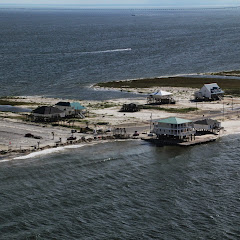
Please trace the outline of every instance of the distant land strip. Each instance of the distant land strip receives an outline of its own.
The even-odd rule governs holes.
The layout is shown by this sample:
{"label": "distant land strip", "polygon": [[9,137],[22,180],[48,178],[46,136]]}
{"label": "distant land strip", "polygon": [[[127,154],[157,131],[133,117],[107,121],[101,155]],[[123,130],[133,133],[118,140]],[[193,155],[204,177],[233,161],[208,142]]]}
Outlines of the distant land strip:
{"label": "distant land strip", "polygon": [[[240,96],[240,79],[223,78],[193,77],[174,76],[174,77],[153,78],[139,79],[132,80],[114,81],[98,83],[94,85],[94,87],[109,88],[122,89],[124,90],[138,88],[142,88],[163,87],[172,87],[195,88],[201,88],[204,84],[209,83],[215,82],[225,91],[226,95]],[[227,75],[214,73],[213,75],[222,75],[226,76]],[[231,71],[234,72],[239,72],[237,71]],[[228,71],[224,73],[229,73]],[[239,73],[240,75],[240,70]],[[232,75],[235,76],[237,75]]]}

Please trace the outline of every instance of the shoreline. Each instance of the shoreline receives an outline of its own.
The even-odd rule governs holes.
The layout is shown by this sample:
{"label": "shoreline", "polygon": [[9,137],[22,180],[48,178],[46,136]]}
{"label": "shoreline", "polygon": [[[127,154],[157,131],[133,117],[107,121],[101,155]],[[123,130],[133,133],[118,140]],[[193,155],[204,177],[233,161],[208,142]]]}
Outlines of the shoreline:
{"label": "shoreline", "polygon": [[[0,161],[6,158],[18,155],[24,156],[41,151],[47,151],[50,149],[65,148],[70,148],[76,144],[86,145],[92,142],[98,143],[98,139],[101,135],[108,140],[116,140],[113,136],[112,131],[108,134],[103,134],[107,129],[122,128],[128,129],[128,134],[132,135],[136,130],[146,134],[149,130],[150,119],[154,120],[176,116],[194,121],[195,119],[212,118],[221,121],[225,131],[222,136],[233,134],[240,133],[240,97],[225,96],[223,101],[205,102],[192,102],[191,99],[196,88],[190,87],[171,87],[167,86],[161,87],[161,90],[172,92],[177,104],[168,104],[151,107],[146,106],[137,112],[121,112],[120,108],[125,104],[135,103],[141,106],[145,106],[147,102],[147,95],[159,88],[158,86],[143,88],[127,88],[123,90],[119,88],[109,88],[90,86],[96,91],[106,90],[111,91],[122,91],[129,90],[133,93],[136,93],[136,97],[110,99],[102,101],[90,100],[79,100],[80,104],[86,107],[89,113],[87,117],[83,119],[70,119],[59,120],[63,123],[53,124],[50,123],[46,124],[26,121],[26,113],[22,113],[0,112]],[[15,104],[20,107],[26,107],[33,109],[41,105],[51,106],[60,101],[72,101],[67,99],[54,98],[39,96],[13,96],[0,99]],[[74,133],[78,140],[74,142],[68,142],[67,138],[70,137],[72,128],[80,131]],[[86,128],[86,124],[91,130],[103,132],[98,135],[94,135],[93,132],[83,133],[78,129]],[[40,137],[39,139],[28,138],[24,137],[28,132]],[[134,80],[129,79],[124,81],[117,82],[130,82]],[[74,121],[74,125],[70,126],[70,121]],[[216,73],[205,73],[206,78],[210,74]],[[183,76],[179,74],[174,77]],[[51,135],[54,131],[55,137]],[[193,74],[183,74],[190,76]],[[97,137],[97,141],[93,138]]]}
{"label": "shoreline", "polygon": [[[102,144],[116,142],[125,141],[142,140],[138,138],[130,138],[128,139],[110,139],[102,140],[104,139],[88,142],[76,143],[68,144],[63,146],[53,147],[48,147],[44,149],[29,151],[27,153],[13,152],[9,152],[8,154],[4,155],[0,155],[0,163],[3,162],[7,162],[15,160],[21,160],[38,157],[40,156],[54,154],[63,152],[69,149],[78,149],[84,147],[91,146],[99,144]],[[5,157],[1,159],[1,156]]]}
{"label": "shoreline", "polygon": [[[121,139],[112,138],[110,139],[96,139],[91,141],[79,142],[71,143],[60,146],[45,147],[44,149],[40,149],[29,151],[22,153],[17,151],[9,152],[8,154],[4,155],[0,155],[0,163],[5,162],[16,160],[21,160],[38,157],[40,156],[53,154],[60,153],[61,153],[69,149],[78,149],[83,147],[92,146],[98,144],[102,144],[115,142],[126,141],[135,141],[137,140],[144,141],[139,138],[135,138]],[[222,125],[230,125],[229,129],[228,130],[224,128],[223,133],[218,135],[219,136],[215,139],[217,140],[222,138],[225,137],[233,135],[240,135],[240,127],[235,128],[237,127],[236,126],[232,127],[232,124],[237,122],[233,120],[230,120],[223,123],[226,123]],[[208,142],[204,143],[200,143],[203,144],[208,144]],[[238,129],[237,133],[236,129]],[[194,146],[198,145],[196,144],[197,145],[192,145]],[[240,124],[240,119],[239,122]]]}
{"label": "shoreline", "polygon": [[[9,151],[7,154],[3,155],[0,154],[0,163],[15,160],[21,160],[31,158],[40,157],[38,156],[53,154],[66,151],[68,149],[75,149],[94,145],[121,141],[125,141],[140,140],[142,141],[140,137],[138,138],[117,139],[109,136],[109,138],[98,138],[89,140],[87,139],[84,141],[80,141],[78,140],[74,142],[70,143],[66,143],[59,146],[46,146],[42,148],[33,150],[30,150],[22,152],[21,150]],[[222,126],[224,127],[223,133],[218,135],[217,139],[220,139],[227,136],[240,134],[240,119],[234,120],[229,120],[222,122]],[[145,125],[145,129],[149,126]],[[204,143],[202,144],[206,144],[208,143]]]}

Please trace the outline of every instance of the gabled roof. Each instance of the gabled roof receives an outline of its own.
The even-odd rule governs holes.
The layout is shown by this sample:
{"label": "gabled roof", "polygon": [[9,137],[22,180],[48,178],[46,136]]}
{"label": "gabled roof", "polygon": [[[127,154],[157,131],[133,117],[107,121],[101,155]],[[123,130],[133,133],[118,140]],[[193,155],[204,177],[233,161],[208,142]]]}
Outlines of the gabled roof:
{"label": "gabled roof", "polygon": [[32,113],[47,115],[48,114],[56,114],[60,113],[59,114],[63,112],[64,111],[62,111],[57,108],[50,106],[43,106],[39,107],[32,111]]}
{"label": "gabled roof", "polygon": [[193,121],[185,119],[174,117],[171,117],[163,119],[157,121],[157,122],[162,123],[175,124],[179,125],[180,124],[192,122]]}
{"label": "gabled roof", "polygon": [[56,104],[54,105],[61,106],[70,106],[70,102],[59,102]]}
{"label": "gabled roof", "polygon": [[74,102],[70,104],[71,106],[72,107],[76,110],[80,110],[87,109],[79,103],[78,102]]}
{"label": "gabled roof", "polygon": [[220,122],[216,121],[218,120],[208,119],[202,119],[204,120],[199,120],[194,122],[194,124],[205,125],[212,125]]}
{"label": "gabled roof", "polygon": [[216,93],[224,93],[224,91],[222,91],[222,90],[218,85],[217,83],[213,83],[209,84],[204,84],[204,85],[208,90],[209,92]]}

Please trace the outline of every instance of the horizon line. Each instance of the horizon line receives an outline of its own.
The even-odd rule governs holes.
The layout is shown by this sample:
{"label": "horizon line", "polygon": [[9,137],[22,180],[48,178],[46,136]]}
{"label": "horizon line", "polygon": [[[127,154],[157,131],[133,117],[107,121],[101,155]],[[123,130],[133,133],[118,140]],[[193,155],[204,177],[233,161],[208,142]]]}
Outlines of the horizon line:
{"label": "horizon line", "polygon": [[127,10],[127,9],[131,10],[135,9],[136,10],[148,10],[146,9],[153,10],[191,10],[210,9],[208,10],[214,9],[239,8],[240,6],[240,5],[186,5],[182,6],[178,5],[174,6],[170,5],[165,6],[161,5],[151,4],[70,4],[41,4],[33,3],[29,4],[29,3],[25,4],[11,3],[0,3],[0,6],[4,7],[5,9],[9,8],[9,9],[13,8],[18,9],[23,8],[28,9],[33,8],[40,9],[47,8],[51,9],[72,10],[99,10]]}

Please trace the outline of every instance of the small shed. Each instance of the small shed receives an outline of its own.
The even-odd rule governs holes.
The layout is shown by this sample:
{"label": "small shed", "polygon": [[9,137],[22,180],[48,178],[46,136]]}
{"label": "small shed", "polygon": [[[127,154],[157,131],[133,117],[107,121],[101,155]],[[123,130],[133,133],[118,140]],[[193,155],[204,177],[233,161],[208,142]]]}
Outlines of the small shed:
{"label": "small shed", "polygon": [[195,100],[201,100],[209,101],[220,100],[222,99],[224,95],[224,91],[219,87],[217,83],[213,83],[209,84],[204,84],[204,85],[200,90],[195,92],[194,97],[195,95]]}
{"label": "small shed", "polygon": [[150,94],[149,95],[147,101],[148,99],[148,103],[152,103],[165,104],[174,104],[175,102],[176,101],[172,98],[173,94],[169,92],[161,90],[159,90],[155,92]]}
{"label": "small shed", "polygon": [[140,110],[140,107],[138,105],[134,103],[129,103],[131,104],[123,104],[122,109],[121,107],[120,112],[136,112]]}

